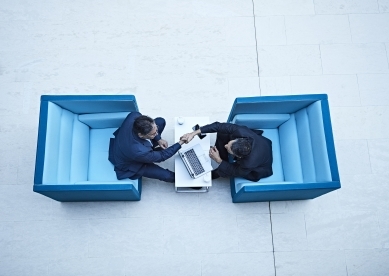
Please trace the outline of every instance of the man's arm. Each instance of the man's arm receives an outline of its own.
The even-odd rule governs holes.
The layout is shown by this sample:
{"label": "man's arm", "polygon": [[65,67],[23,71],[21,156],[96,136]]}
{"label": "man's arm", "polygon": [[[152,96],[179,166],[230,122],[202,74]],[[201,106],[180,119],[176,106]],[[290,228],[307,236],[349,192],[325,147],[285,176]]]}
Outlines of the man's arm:
{"label": "man's arm", "polygon": [[195,136],[201,133],[214,133],[216,132],[224,134],[232,134],[238,127],[237,125],[229,123],[224,123],[214,122],[214,123],[206,125],[201,127],[197,130],[190,133],[188,133],[182,136],[186,138],[189,143],[194,137]]}
{"label": "man's arm", "polygon": [[236,162],[232,163],[222,160],[218,168],[218,174],[222,177],[243,177],[243,178],[247,175],[252,171],[251,169],[243,168]]}
{"label": "man's arm", "polygon": [[140,151],[134,154],[137,161],[145,163],[158,163],[166,160],[173,156],[181,147],[181,145],[185,143],[187,141],[184,139],[180,139],[180,141],[165,149],[160,151],[143,151],[145,152]]}

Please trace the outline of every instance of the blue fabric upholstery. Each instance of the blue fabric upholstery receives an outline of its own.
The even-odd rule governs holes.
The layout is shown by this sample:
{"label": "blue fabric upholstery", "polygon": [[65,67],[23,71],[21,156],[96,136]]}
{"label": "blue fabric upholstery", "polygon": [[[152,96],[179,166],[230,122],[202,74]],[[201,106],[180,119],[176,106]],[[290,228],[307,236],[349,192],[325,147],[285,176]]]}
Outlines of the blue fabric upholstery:
{"label": "blue fabric upholstery", "polygon": [[[231,178],[231,194],[234,202],[306,199],[316,197],[333,190],[340,188],[340,184],[333,141],[327,95],[295,95],[293,96],[281,96],[242,98],[236,99],[229,117],[232,122],[252,128],[259,128],[264,130],[264,136],[272,140],[273,150],[273,175],[257,182],[253,182],[240,178]],[[277,121],[285,111],[289,111],[289,118],[277,125]],[[272,126],[269,130],[263,126]]]}
{"label": "blue fabric upholstery", "polygon": [[89,151],[89,128],[77,120],[77,115],[67,110],[61,108],[53,103],[49,102],[48,107],[49,113],[47,125],[45,160],[43,174],[43,184],[72,184],[78,181],[83,181],[87,180],[88,161]]}
{"label": "blue fabric upholstery", "polygon": [[[41,96],[41,111],[39,125],[37,155],[34,182],[34,191],[60,201],[84,201],[107,200],[140,200],[141,190],[141,179],[135,180],[117,180],[113,165],[108,161],[109,139],[130,112],[137,111],[137,106],[133,96],[118,97],[114,96],[115,101],[109,101],[110,96]],[[83,114],[83,111],[97,110],[101,111],[95,114]],[[71,107],[71,111],[63,107]],[[114,112],[104,113],[108,110]]]}
{"label": "blue fabric upholstery", "polygon": [[73,123],[75,115],[67,110],[62,110],[60,125],[59,143],[58,162],[57,181],[60,183],[70,183],[70,170],[72,147],[73,127]]}
{"label": "blue fabric upholstery", "polygon": [[285,181],[289,181],[303,183],[303,178],[302,171],[300,154],[299,149],[299,145],[295,115],[292,113],[290,119],[279,127],[280,142],[280,146],[284,173]]}
{"label": "blue fabric upholstery", "polygon": [[42,178],[43,184],[48,183],[58,183],[58,163],[59,161],[57,157],[59,156],[60,132],[60,124],[57,122],[61,122],[62,109],[56,105],[52,103],[48,103],[48,112],[49,116],[47,118],[46,144],[44,155],[44,161],[43,174]]}
{"label": "blue fabric upholstery", "polygon": [[299,149],[300,153],[303,178],[303,182],[312,182],[316,181],[314,160],[313,159],[313,152],[311,140],[311,133],[309,124],[309,120],[306,108],[305,108],[295,113],[297,132],[299,144]]}
{"label": "blue fabric upholstery", "polygon": [[231,122],[235,124],[247,126],[248,128],[255,129],[269,129],[276,128],[290,118],[290,114],[237,114]]}
{"label": "blue fabric upholstery", "polygon": [[72,148],[70,177],[70,183],[75,183],[79,181],[83,181],[88,178],[89,156],[89,142],[90,138],[89,131],[89,127],[78,120],[76,115],[74,118],[73,129]]}
{"label": "blue fabric upholstery", "polygon": [[79,121],[82,122],[90,127],[94,129],[111,128],[118,128],[130,112],[118,112],[114,113],[103,113],[87,114],[83,114],[78,116]]}
{"label": "blue fabric upholstery", "polygon": [[316,177],[316,181],[331,181],[331,173],[329,165],[329,158],[328,158],[326,142],[322,117],[322,111],[321,107],[320,102],[316,102],[307,107],[307,111],[309,119],[310,134],[312,141],[313,158],[316,165],[315,169]]}

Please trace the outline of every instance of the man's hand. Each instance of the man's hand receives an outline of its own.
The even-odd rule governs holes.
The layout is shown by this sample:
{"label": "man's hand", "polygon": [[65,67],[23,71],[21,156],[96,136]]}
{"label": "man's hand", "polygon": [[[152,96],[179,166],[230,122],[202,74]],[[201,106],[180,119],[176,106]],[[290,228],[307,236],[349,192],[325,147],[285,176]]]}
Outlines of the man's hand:
{"label": "man's hand", "polygon": [[185,135],[179,138],[181,139],[177,142],[181,145],[184,145],[182,144],[187,143],[187,137],[185,137]]}
{"label": "man's hand", "polygon": [[165,140],[161,139],[157,142],[162,149],[166,149],[168,146],[168,142]]}
{"label": "man's hand", "polygon": [[221,160],[219,152],[215,146],[210,148],[209,153],[210,158],[219,164],[222,162],[222,158]]}
{"label": "man's hand", "polygon": [[192,131],[194,132],[184,134],[182,137],[179,138],[182,139],[186,140],[186,143],[189,143],[196,135],[201,133],[201,131],[199,130],[195,130],[197,131]]}

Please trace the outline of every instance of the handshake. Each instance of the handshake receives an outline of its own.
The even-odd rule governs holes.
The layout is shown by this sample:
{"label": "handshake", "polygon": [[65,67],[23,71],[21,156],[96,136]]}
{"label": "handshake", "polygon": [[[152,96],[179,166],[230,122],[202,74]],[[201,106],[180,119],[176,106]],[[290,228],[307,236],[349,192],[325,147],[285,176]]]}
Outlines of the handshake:
{"label": "handshake", "polygon": [[197,130],[196,130],[190,133],[187,133],[180,137],[180,141],[179,142],[181,145],[185,143],[186,144],[188,144],[194,137],[195,136],[201,133],[200,129],[199,129]]}

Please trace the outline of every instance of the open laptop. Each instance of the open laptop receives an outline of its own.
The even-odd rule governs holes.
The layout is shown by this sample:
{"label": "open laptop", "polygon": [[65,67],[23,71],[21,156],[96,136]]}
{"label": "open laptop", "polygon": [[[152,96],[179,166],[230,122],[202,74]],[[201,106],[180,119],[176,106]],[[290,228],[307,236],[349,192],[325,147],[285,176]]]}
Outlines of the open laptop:
{"label": "open laptop", "polygon": [[188,171],[191,178],[197,178],[213,170],[212,169],[212,168],[210,159],[203,150],[200,144],[195,144],[195,145],[189,148],[182,149],[178,151],[179,154]]}

